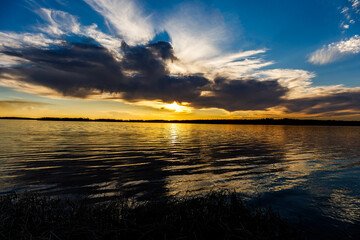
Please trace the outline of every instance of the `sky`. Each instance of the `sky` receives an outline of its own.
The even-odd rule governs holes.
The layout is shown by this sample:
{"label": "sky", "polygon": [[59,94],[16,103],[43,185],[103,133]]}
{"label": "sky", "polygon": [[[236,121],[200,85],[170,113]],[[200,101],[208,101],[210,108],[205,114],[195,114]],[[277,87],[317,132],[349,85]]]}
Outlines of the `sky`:
{"label": "sky", "polygon": [[254,1],[236,0],[232,1],[214,0],[205,1],[131,0],[0,0],[0,116],[33,117],[75,117],[129,119],[228,119],[285,118],[360,120],[360,0],[262,0]]}

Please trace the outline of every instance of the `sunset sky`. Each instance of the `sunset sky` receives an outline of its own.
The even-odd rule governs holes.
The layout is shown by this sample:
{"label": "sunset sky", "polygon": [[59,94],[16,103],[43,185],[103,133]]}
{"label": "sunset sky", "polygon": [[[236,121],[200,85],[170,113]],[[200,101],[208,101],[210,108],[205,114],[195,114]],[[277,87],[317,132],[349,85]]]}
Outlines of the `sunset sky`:
{"label": "sunset sky", "polygon": [[37,117],[75,117],[133,119],[149,119],[278,118],[282,117],[324,119],[360,120],[360,0],[281,0],[235,1],[213,0],[205,1],[129,0],[1,0],[0,5],[0,116]]}

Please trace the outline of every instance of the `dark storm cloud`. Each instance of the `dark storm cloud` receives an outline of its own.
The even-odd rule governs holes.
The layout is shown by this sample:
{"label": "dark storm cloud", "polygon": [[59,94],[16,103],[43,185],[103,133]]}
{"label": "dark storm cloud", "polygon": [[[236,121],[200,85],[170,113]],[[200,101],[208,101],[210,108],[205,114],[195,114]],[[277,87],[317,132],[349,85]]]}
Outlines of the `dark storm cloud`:
{"label": "dark storm cloud", "polygon": [[115,93],[123,93],[124,99],[133,101],[140,100],[147,100],[182,101],[189,100],[201,94],[200,88],[210,82],[201,76],[170,76],[165,65],[165,60],[176,60],[170,43],[160,42],[145,46],[139,46],[131,47],[123,43],[122,47],[123,57],[121,61],[116,61],[113,55],[104,48],[92,43],[87,43],[67,44],[56,49],[33,49],[11,50],[3,51],[4,54],[15,56],[28,60],[29,64],[6,69],[1,69],[6,73],[10,73],[19,76],[20,80],[31,83],[42,85],[55,90],[66,96],[85,98],[93,93],[97,91]]}
{"label": "dark storm cloud", "polygon": [[[219,77],[213,82],[208,80],[200,74],[194,75],[170,75],[165,62],[177,60],[170,42],[159,42],[141,46],[130,46],[123,42],[121,47],[122,59],[118,62],[112,53],[95,43],[89,41],[85,43],[68,43],[55,49],[42,49],[30,48],[19,50],[8,50],[1,52],[8,55],[20,57],[27,60],[28,64],[5,69],[6,73],[16,75],[23,81],[48,87],[66,96],[85,98],[97,92],[121,93],[122,98],[128,101],[151,100],[161,100],[165,102],[188,102],[195,108],[221,108],[229,111],[244,110],[263,110],[283,103],[282,98],[288,90],[280,85],[277,81],[261,81],[254,79],[248,79],[230,80]],[[212,96],[201,96],[202,91],[210,91]]]}
{"label": "dark storm cloud", "polygon": [[288,100],[284,105],[289,113],[300,112],[308,114],[320,114],[341,115],[345,115],[350,114],[345,112],[343,113],[340,112],[344,110],[348,110],[359,113],[360,111],[360,92],[344,92],[325,96]]}
{"label": "dark storm cloud", "polygon": [[170,43],[169,42],[161,41],[156,42],[158,43],[149,44],[148,46],[156,55],[160,57],[164,60],[170,59],[171,60],[176,60],[177,58],[175,57],[173,49]]}
{"label": "dark storm cloud", "polygon": [[81,44],[68,44],[56,49],[37,49],[9,50],[2,53],[20,57],[29,61],[29,65],[14,67],[8,71],[21,77],[21,80],[45,86],[55,90],[61,93],[65,96],[85,97],[95,90],[110,92],[116,91],[122,87],[124,77],[118,63],[106,49],[93,44]]}
{"label": "dark storm cloud", "polygon": [[163,59],[157,57],[151,49],[141,46],[130,47],[125,43],[123,41],[122,48],[124,54],[123,59],[121,63],[122,69],[130,71],[135,71],[136,74],[155,80],[167,74],[166,68]]}
{"label": "dark storm cloud", "polygon": [[199,107],[213,107],[225,109],[229,111],[244,110],[263,110],[278,105],[284,101],[280,98],[285,95],[288,89],[283,87],[276,81],[260,81],[253,79],[230,80],[222,78],[217,78],[211,87],[212,95],[208,96],[204,96],[193,101],[193,105]]}
{"label": "dark storm cloud", "polygon": [[126,89],[121,89],[124,99],[131,101],[144,100],[162,100],[166,102],[179,101],[190,101],[200,95],[202,87],[210,83],[208,80],[201,76],[171,76],[165,66],[165,60],[173,60],[177,59],[174,55],[172,47],[168,42],[158,42],[144,47],[144,46],[129,47],[124,42],[122,46],[123,54],[123,59],[120,63],[121,67],[124,71],[134,71],[128,78],[128,84]]}
{"label": "dark storm cloud", "polygon": [[210,83],[206,78],[198,76],[184,76],[180,77],[163,75],[161,78],[156,79],[156,83],[147,84],[147,79],[143,77],[133,79],[133,85],[137,85],[130,90],[124,93],[123,98],[127,100],[132,101],[144,99],[149,100],[155,100],[157,99],[162,100],[165,102],[171,102],[175,101],[182,102],[191,102],[196,99],[200,97],[202,87]]}

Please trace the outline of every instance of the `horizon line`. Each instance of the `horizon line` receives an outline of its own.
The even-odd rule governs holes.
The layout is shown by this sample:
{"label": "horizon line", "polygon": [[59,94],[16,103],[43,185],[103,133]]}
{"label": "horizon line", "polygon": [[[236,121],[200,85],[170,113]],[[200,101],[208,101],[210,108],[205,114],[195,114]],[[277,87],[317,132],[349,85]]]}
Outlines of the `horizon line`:
{"label": "horizon line", "polygon": [[315,125],[322,126],[320,125],[329,126],[360,126],[360,120],[337,120],[305,119],[281,118],[278,119],[274,118],[248,119],[204,119],[182,120],[171,120],[157,119],[149,120],[121,119],[99,118],[94,119],[78,117],[79,118],[65,117],[42,117],[38,118],[26,117],[0,117],[0,119],[19,120],[26,120],[49,121],[72,121],[95,122],[140,122],[147,123],[183,123],[206,124],[239,124],[274,125]]}

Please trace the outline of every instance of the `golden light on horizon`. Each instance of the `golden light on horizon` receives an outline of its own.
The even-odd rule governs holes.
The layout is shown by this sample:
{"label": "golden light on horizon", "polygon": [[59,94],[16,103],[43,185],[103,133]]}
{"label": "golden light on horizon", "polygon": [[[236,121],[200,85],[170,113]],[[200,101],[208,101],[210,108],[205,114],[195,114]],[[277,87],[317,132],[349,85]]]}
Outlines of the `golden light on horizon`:
{"label": "golden light on horizon", "polygon": [[173,103],[169,104],[165,104],[163,107],[168,110],[171,110],[178,113],[191,112],[191,108],[190,108],[186,106],[185,105],[187,104],[181,105],[183,104],[179,105],[175,100]]}

